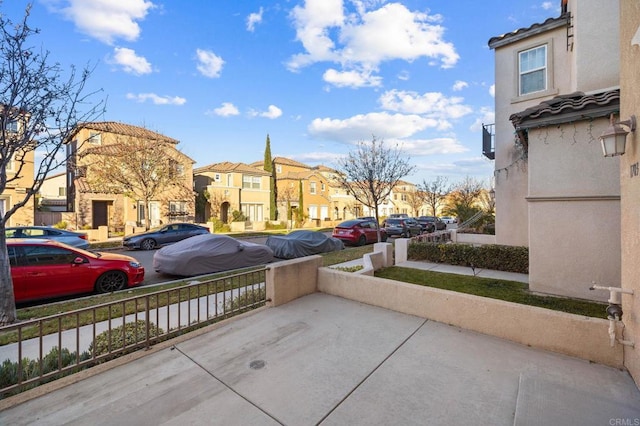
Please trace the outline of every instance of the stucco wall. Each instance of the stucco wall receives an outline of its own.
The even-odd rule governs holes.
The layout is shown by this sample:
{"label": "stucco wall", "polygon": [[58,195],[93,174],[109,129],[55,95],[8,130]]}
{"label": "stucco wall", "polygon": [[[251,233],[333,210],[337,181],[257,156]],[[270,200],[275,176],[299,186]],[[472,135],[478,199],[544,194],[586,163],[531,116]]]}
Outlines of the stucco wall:
{"label": "stucco wall", "polygon": [[[623,288],[632,289],[635,295],[622,295],[623,319],[625,326],[625,339],[635,341],[635,348],[626,347],[624,354],[626,367],[634,378],[640,384],[640,213],[640,129],[627,136],[626,154],[620,159],[621,208],[621,258],[622,269],[621,283]],[[621,96],[621,119],[626,120],[633,114],[640,118],[640,45],[640,3],[636,0],[620,0],[620,34],[621,72],[620,76]]]}

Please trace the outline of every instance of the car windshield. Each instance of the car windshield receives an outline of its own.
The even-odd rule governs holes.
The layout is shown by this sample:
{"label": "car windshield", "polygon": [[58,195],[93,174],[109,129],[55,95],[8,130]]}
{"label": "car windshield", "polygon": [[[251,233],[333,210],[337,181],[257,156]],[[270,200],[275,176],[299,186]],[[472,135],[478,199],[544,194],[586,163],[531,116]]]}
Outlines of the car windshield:
{"label": "car windshield", "polygon": [[391,218],[386,220],[387,225],[398,225],[402,223],[402,220],[400,219]]}

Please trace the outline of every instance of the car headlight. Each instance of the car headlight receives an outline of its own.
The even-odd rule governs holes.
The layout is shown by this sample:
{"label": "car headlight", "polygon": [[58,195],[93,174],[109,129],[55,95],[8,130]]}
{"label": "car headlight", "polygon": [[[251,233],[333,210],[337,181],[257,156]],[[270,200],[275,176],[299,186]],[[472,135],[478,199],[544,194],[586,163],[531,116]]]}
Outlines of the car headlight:
{"label": "car headlight", "polygon": [[135,261],[131,261],[130,260],[129,265],[132,267],[137,269],[141,267],[141,264],[139,262]]}

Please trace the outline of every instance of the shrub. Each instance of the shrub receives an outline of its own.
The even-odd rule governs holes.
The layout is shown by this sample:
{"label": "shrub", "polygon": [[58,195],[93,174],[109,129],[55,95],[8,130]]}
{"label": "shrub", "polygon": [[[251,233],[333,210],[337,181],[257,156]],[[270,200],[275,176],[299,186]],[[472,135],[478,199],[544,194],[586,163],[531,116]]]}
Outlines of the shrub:
{"label": "shrub", "polygon": [[259,287],[261,288],[248,289],[244,292],[238,296],[232,299],[227,300],[225,304],[225,312],[230,312],[239,310],[247,307],[256,303],[260,303],[260,305],[265,301],[266,297],[266,291],[265,287]]}
{"label": "shrub", "polygon": [[67,229],[68,225],[69,224],[65,221],[61,221],[57,223],[52,226],[59,229]]}
{"label": "shrub", "polygon": [[340,266],[332,268],[333,269],[334,269],[346,272],[355,272],[363,269],[364,267],[361,265],[356,265],[352,266],[346,266],[340,267]]}
{"label": "shrub", "polygon": [[495,245],[474,246],[466,244],[446,244],[419,242],[409,243],[408,252],[408,258],[412,260],[424,260],[432,262],[466,266],[485,269],[489,269],[528,274],[529,257],[528,248],[515,246]]}
{"label": "shrub", "polygon": [[92,225],[86,224],[82,226],[81,229],[85,230],[89,230],[93,229]]}
{"label": "shrub", "polygon": [[[110,330],[105,331],[96,336],[95,340],[91,344],[89,348],[89,352],[96,357],[107,353],[112,350],[132,345],[146,340],[146,334],[147,326],[146,321],[142,320],[135,321],[124,324],[124,343],[123,340],[123,326],[116,327]],[[164,331],[153,323],[149,323],[149,337],[155,337],[164,333]]]}
{"label": "shrub", "polygon": [[213,224],[213,228],[212,232],[215,233],[221,233],[230,232],[230,226],[222,221],[223,220],[211,217],[209,221]]}
{"label": "shrub", "polygon": [[232,221],[235,222],[243,222],[247,220],[246,216],[240,211],[234,210],[232,213]]}
{"label": "shrub", "polygon": [[276,222],[276,223],[269,221],[268,220],[265,224],[265,229],[268,230],[275,230],[286,229],[287,227],[286,223],[282,222]]}
{"label": "shrub", "polygon": [[[70,352],[66,347],[60,351],[57,347],[53,347],[48,354],[45,355],[42,361],[42,371],[43,375],[59,370],[59,357],[61,362],[61,367],[64,368],[77,363],[77,352]],[[14,385],[18,383],[18,362],[13,362],[7,359],[0,365],[0,388],[5,388]],[[36,378],[40,376],[40,367],[38,361],[27,358],[23,358],[21,362],[22,368],[21,379],[24,381]],[[79,363],[91,358],[89,352],[83,352],[79,358]],[[48,379],[43,382],[53,380]],[[83,368],[79,366],[78,370]],[[33,387],[33,384],[28,387]],[[74,373],[72,372],[66,374]]]}

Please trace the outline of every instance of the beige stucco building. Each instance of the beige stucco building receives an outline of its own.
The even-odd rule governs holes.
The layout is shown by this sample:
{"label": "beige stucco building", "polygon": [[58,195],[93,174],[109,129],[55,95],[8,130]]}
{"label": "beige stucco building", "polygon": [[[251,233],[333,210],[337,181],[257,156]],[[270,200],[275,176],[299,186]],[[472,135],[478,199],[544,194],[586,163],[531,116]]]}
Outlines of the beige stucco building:
{"label": "beige stucco building", "polygon": [[194,169],[195,192],[202,193],[206,190],[209,198],[204,207],[202,222],[214,218],[226,223],[232,220],[232,215],[234,211],[242,212],[249,222],[263,222],[269,218],[270,206],[270,178],[271,174],[261,169],[243,163],[221,162]]}
{"label": "beige stucco building", "polygon": [[620,109],[618,9],[617,1],[575,0],[562,3],[561,16],[490,39],[489,45],[495,52],[495,173],[496,239],[497,244],[529,246],[530,263],[529,280],[531,290],[575,297],[605,300],[609,296],[588,290],[592,282],[610,286],[620,286],[620,186],[618,177],[619,159],[603,158],[598,138],[608,125],[610,115]]}
{"label": "beige stucco building", "polygon": [[[640,384],[640,262],[638,262],[640,250],[640,137],[638,129],[626,136],[626,153],[620,157],[619,175],[621,194],[621,217],[620,221],[621,235],[621,287],[634,293],[621,295],[624,327],[621,331],[621,338],[634,343],[634,346],[624,345],[624,364],[634,378],[636,384]],[[640,3],[636,0],[620,0],[620,78],[621,106],[619,119],[626,120],[631,116],[640,117],[640,35]]]}
{"label": "beige stucco building", "polygon": [[[178,221],[194,222],[195,209],[195,195],[193,191],[193,160],[179,151],[177,147],[179,141],[141,127],[115,122],[95,122],[78,125],[66,141],[69,158],[67,165],[67,212],[62,217],[74,228],[109,226],[109,231],[123,231],[125,227],[146,226],[153,227],[161,224]],[[104,176],[99,178],[97,168],[102,167],[109,163],[123,162],[117,158],[127,153],[123,151],[122,146],[132,148],[135,144],[150,145],[158,148],[154,159],[149,159],[149,167],[156,171],[156,178],[160,180],[159,174],[170,175],[169,179],[163,178],[159,187],[147,201],[138,192],[124,189],[122,184],[115,182],[111,186]],[[135,170],[130,170],[131,176],[129,182],[134,183],[140,180]],[[119,166],[128,169],[125,164]]]}

